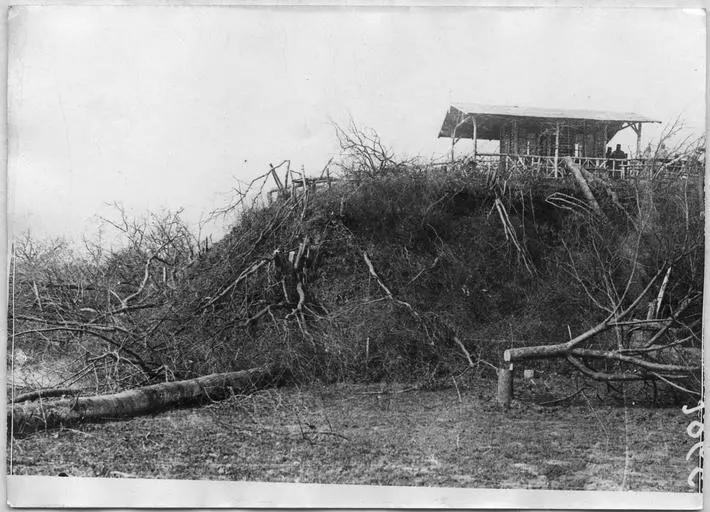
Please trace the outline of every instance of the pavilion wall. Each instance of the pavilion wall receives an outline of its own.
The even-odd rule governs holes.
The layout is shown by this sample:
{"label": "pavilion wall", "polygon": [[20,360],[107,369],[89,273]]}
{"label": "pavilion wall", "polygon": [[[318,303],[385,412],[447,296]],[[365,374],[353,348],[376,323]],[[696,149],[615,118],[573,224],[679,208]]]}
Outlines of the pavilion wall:
{"label": "pavilion wall", "polygon": [[[555,122],[521,123],[516,120],[511,120],[501,126],[500,137],[500,153],[504,154],[550,156],[555,154],[556,127]],[[559,156],[604,157],[607,140],[606,131],[603,123],[594,123],[584,122],[566,123],[562,121],[560,125],[559,140]]]}

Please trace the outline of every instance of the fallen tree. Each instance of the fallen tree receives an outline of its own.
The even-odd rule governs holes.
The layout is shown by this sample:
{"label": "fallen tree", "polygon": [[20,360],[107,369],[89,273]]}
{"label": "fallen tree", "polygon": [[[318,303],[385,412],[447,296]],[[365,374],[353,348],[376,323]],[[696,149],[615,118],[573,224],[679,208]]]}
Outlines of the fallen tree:
{"label": "fallen tree", "polygon": [[277,385],[283,376],[283,372],[272,366],[263,366],[251,369],[226,373],[218,373],[187,380],[168,382],[127,390],[119,393],[86,397],[79,397],[50,401],[41,399],[32,402],[28,401],[20,405],[15,404],[8,408],[7,415],[8,425],[12,424],[12,430],[15,435],[32,432],[43,429],[88,422],[124,418],[154,413],[168,408],[222,399],[233,394],[247,393],[273,385]]}
{"label": "fallen tree", "polygon": [[[685,382],[690,382],[692,387],[700,386],[701,349],[682,345],[697,336],[691,331],[692,327],[678,321],[679,314],[702,295],[696,294],[686,298],[674,314],[662,320],[646,319],[635,319],[625,320],[640,303],[642,298],[659,275],[658,273],[647,287],[628,308],[620,312],[614,311],[604,320],[583,333],[564,343],[514,348],[506,350],[503,355],[504,362],[511,363],[525,360],[563,358],[584,375],[598,381],[662,381],[674,388],[693,395],[700,395],[699,391],[689,388]],[[596,341],[604,332],[614,330],[619,343],[615,349],[604,350],[582,347],[581,345]],[[663,343],[656,343],[673,323],[691,334],[679,340],[672,336]],[[594,359],[616,367],[612,372],[596,370],[590,364]],[[644,331],[630,331],[623,328],[644,326]],[[650,331],[649,326],[656,328]]]}
{"label": "fallen tree", "polygon": [[[678,344],[675,340],[663,345],[656,345],[652,343],[658,339],[688,306],[694,301],[701,298],[701,294],[694,294],[685,298],[676,312],[667,318],[659,320],[653,318],[641,319],[628,318],[640,304],[662,272],[658,271],[638,297],[626,308],[621,312],[617,306],[604,320],[583,333],[568,341],[563,343],[509,349],[504,352],[504,362],[512,362],[527,359],[538,359],[574,356],[622,361],[630,363],[650,370],[672,372],[691,372],[699,369],[701,365],[678,365],[670,363],[660,363],[626,355],[623,352],[642,354],[658,353]],[[611,329],[617,329],[623,326],[643,326],[647,331],[649,327],[654,327],[658,330],[650,338],[650,343],[645,343],[645,338],[632,340],[632,346],[626,347],[622,344],[617,351],[606,351],[578,348],[583,343],[591,340],[598,335]],[[629,331],[629,335],[635,332]]]}
{"label": "fallen tree", "polygon": [[[690,206],[682,181],[665,185],[647,178],[636,180],[634,199],[621,203],[610,182],[585,170],[568,156],[561,161],[579,186],[587,204],[554,194],[547,199],[550,204],[577,212],[581,228],[576,232],[577,244],[573,248],[563,239],[569,262],[560,264],[576,281],[594,307],[605,315],[596,324],[565,342],[515,348],[504,351],[503,358],[506,363],[536,359],[564,359],[585,376],[601,381],[661,381],[684,392],[700,396],[701,351],[699,327],[701,322],[702,292],[697,291],[701,276],[693,259],[703,252],[698,208]],[[654,200],[659,192],[676,194],[677,200],[665,203]],[[594,190],[604,192],[597,197]],[[671,270],[677,278],[671,280]]]}

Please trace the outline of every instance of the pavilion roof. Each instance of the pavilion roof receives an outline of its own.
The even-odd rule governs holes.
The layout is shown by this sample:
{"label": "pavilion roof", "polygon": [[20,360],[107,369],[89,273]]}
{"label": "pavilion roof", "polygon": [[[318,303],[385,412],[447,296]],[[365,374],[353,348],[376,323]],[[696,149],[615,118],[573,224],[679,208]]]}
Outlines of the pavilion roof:
{"label": "pavilion roof", "polygon": [[[477,126],[477,137],[483,139],[498,140],[501,126],[514,118],[525,124],[545,124],[564,121],[580,124],[586,122],[590,124],[606,124],[609,128],[610,136],[623,127],[625,123],[658,123],[658,121],[639,114],[628,112],[618,112],[575,109],[544,108],[510,105],[488,105],[472,103],[454,103],[449,108],[438,137],[451,137],[453,129],[467,116],[472,115],[476,118]],[[456,137],[472,138],[472,124],[468,122],[456,128]]]}

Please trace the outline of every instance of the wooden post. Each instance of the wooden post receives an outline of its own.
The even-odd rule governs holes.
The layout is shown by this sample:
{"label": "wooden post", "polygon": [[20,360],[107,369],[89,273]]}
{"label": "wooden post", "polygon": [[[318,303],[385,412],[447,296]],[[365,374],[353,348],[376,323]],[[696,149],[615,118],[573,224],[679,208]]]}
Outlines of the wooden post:
{"label": "wooden post", "polygon": [[642,127],[642,123],[637,123],[637,128],[633,129],[636,133],[637,137],[636,152],[636,158],[641,158],[641,139]]}
{"label": "wooden post", "polygon": [[287,164],[287,173],[290,177],[291,181],[291,197],[295,198],[296,194],[296,185],[295,187],[293,172],[290,167],[290,161],[288,161]]}
{"label": "wooden post", "polygon": [[458,116],[458,122],[454,126],[451,133],[451,139],[452,143],[451,148],[451,161],[452,165],[455,161],[454,147],[457,141],[456,136],[456,132],[460,125],[465,121],[463,112]]}
{"label": "wooden post", "polygon": [[513,396],[513,364],[510,364],[508,368],[498,368],[498,378],[497,401],[504,409],[509,409]]}
{"label": "wooden post", "polygon": [[556,124],[555,141],[554,164],[553,162],[554,172],[554,177],[557,178],[558,176],[558,169],[559,147],[559,138],[560,124],[558,121]]}
{"label": "wooden post", "polygon": [[472,114],[471,119],[473,127],[473,158],[475,162],[477,155],[477,123],[475,118]]}
{"label": "wooden post", "polygon": [[285,192],[284,187],[276,171],[276,170],[271,163],[269,163],[270,171],[275,182],[277,186],[279,193],[281,193]]}

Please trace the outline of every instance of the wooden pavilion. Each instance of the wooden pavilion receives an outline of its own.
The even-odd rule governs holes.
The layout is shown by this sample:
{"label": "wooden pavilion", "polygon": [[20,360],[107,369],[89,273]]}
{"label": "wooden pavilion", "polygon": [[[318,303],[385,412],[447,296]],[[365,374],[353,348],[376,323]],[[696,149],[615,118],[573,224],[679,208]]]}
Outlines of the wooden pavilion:
{"label": "wooden pavilion", "polygon": [[[454,144],[464,138],[473,140],[473,158],[475,162],[488,163],[496,161],[507,169],[521,166],[540,171],[547,175],[558,176],[558,164],[561,157],[570,156],[586,167],[605,169],[609,166],[609,159],[605,157],[605,149],[609,141],[622,129],[631,128],[637,136],[636,155],[624,160],[623,168],[628,169],[639,163],[641,154],[641,134],[643,124],[660,122],[638,114],[585,110],[570,110],[458,103],[450,106],[438,136],[450,138],[452,142],[452,160]],[[477,143],[479,139],[500,141],[499,154],[477,152]]]}

